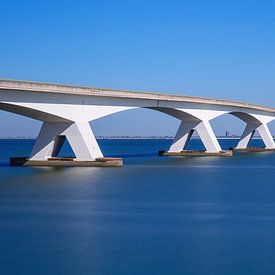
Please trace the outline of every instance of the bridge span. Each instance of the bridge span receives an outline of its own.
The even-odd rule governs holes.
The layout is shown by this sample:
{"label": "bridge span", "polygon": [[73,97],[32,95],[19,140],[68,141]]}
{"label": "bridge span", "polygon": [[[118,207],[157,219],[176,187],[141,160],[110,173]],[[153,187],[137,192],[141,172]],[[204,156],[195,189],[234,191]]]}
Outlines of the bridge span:
{"label": "bridge span", "polygon": [[205,147],[208,154],[216,154],[221,152],[222,150],[210,124],[211,120],[225,114],[230,114],[237,117],[247,124],[236,149],[243,150],[247,148],[250,140],[257,130],[265,145],[266,150],[275,150],[275,144],[267,124],[275,118],[275,108],[226,100],[155,93],[135,92],[131,91],[53,84],[23,81],[0,79],[0,110],[6,111],[29,117],[44,122],[28,160],[35,161],[45,161],[57,156],[66,137],[72,148],[76,157],[74,161],[93,161],[104,157],[96,140],[89,123],[99,118],[119,112],[137,108],[146,108],[158,111],[179,119],[181,123],[168,153],[179,153],[185,149],[194,131],[196,130]]}

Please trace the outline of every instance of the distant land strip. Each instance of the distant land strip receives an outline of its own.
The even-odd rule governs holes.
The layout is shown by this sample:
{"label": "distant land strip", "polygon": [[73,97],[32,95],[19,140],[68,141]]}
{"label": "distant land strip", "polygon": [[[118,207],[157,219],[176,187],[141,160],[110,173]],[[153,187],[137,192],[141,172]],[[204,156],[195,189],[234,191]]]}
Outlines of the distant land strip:
{"label": "distant land strip", "polygon": [[[133,136],[124,135],[120,136],[96,136],[96,139],[105,139],[109,140],[114,139],[166,139],[171,140],[169,139],[174,139],[174,136]],[[36,136],[2,136],[4,137],[0,137],[1,140],[6,139],[23,139],[30,140],[35,139],[38,137]],[[240,139],[241,137],[242,136],[235,135],[231,135],[229,136],[217,136],[217,139]],[[194,136],[190,139],[200,139],[200,137],[198,136]],[[251,139],[261,139],[261,137],[259,136],[255,136]],[[275,136],[272,137],[275,139]]]}

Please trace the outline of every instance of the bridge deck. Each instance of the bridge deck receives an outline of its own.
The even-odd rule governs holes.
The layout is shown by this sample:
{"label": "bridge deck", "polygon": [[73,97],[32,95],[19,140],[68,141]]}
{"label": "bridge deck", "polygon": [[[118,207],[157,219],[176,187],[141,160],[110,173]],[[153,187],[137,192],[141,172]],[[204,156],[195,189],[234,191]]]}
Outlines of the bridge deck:
{"label": "bridge deck", "polygon": [[275,113],[275,108],[268,107],[259,105],[228,100],[208,98],[191,96],[185,96],[169,94],[156,93],[135,91],[119,90],[103,88],[88,87],[68,85],[34,82],[3,79],[0,79],[0,90],[13,90],[32,91],[52,93],[59,93],[96,96],[105,97],[125,98],[136,99],[158,100],[161,101],[185,102],[194,103],[217,105],[253,109],[266,112],[270,112]]}

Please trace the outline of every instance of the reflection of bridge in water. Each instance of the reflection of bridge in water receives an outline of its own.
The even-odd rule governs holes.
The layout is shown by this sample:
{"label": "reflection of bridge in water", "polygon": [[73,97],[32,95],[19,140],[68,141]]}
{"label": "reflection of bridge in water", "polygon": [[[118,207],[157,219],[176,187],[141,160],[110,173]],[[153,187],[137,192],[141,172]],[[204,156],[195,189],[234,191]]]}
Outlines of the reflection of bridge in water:
{"label": "reflection of bridge in water", "polygon": [[235,150],[247,150],[249,142],[257,130],[266,147],[252,150],[275,150],[275,144],[267,125],[275,118],[275,108],[271,108],[257,105],[224,100],[197,97],[150,93],[73,86],[9,80],[0,80],[0,109],[42,121],[43,124],[29,159],[34,164],[43,161],[43,165],[50,161],[55,161],[66,137],[76,157],[72,163],[79,165],[84,165],[88,163],[109,163],[104,158],[90,126],[89,122],[105,116],[119,112],[136,108],[147,108],[161,112],[179,119],[181,122],[172,145],[166,154],[178,155],[184,153],[190,154],[185,149],[194,131],[196,131],[206,148],[205,152],[190,152],[191,155],[222,155],[227,153],[222,150],[210,124],[211,120],[225,114],[230,114],[237,117],[246,123],[245,129]]}

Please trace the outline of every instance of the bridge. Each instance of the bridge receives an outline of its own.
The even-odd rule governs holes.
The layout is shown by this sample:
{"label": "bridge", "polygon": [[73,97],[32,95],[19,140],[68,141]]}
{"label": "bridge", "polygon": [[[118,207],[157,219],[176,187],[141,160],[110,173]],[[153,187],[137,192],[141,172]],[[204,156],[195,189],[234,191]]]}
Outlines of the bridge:
{"label": "bridge", "polygon": [[146,108],[167,114],[180,120],[180,125],[172,144],[167,154],[179,154],[184,151],[194,131],[196,131],[205,147],[207,155],[217,155],[223,152],[210,124],[210,121],[224,114],[230,114],[246,122],[246,127],[235,150],[248,150],[248,144],[257,130],[265,145],[265,150],[275,150],[275,144],[267,124],[275,118],[275,108],[226,100],[155,93],[136,92],[130,91],[75,86],[1,79],[0,84],[0,109],[35,119],[43,122],[42,126],[28,161],[44,163],[57,157],[65,139],[67,139],[75,155],[74,163],[93,162],[104,159],[102,152],[97,142],[89,123],[102,117],[123,111],[138,108]]}

